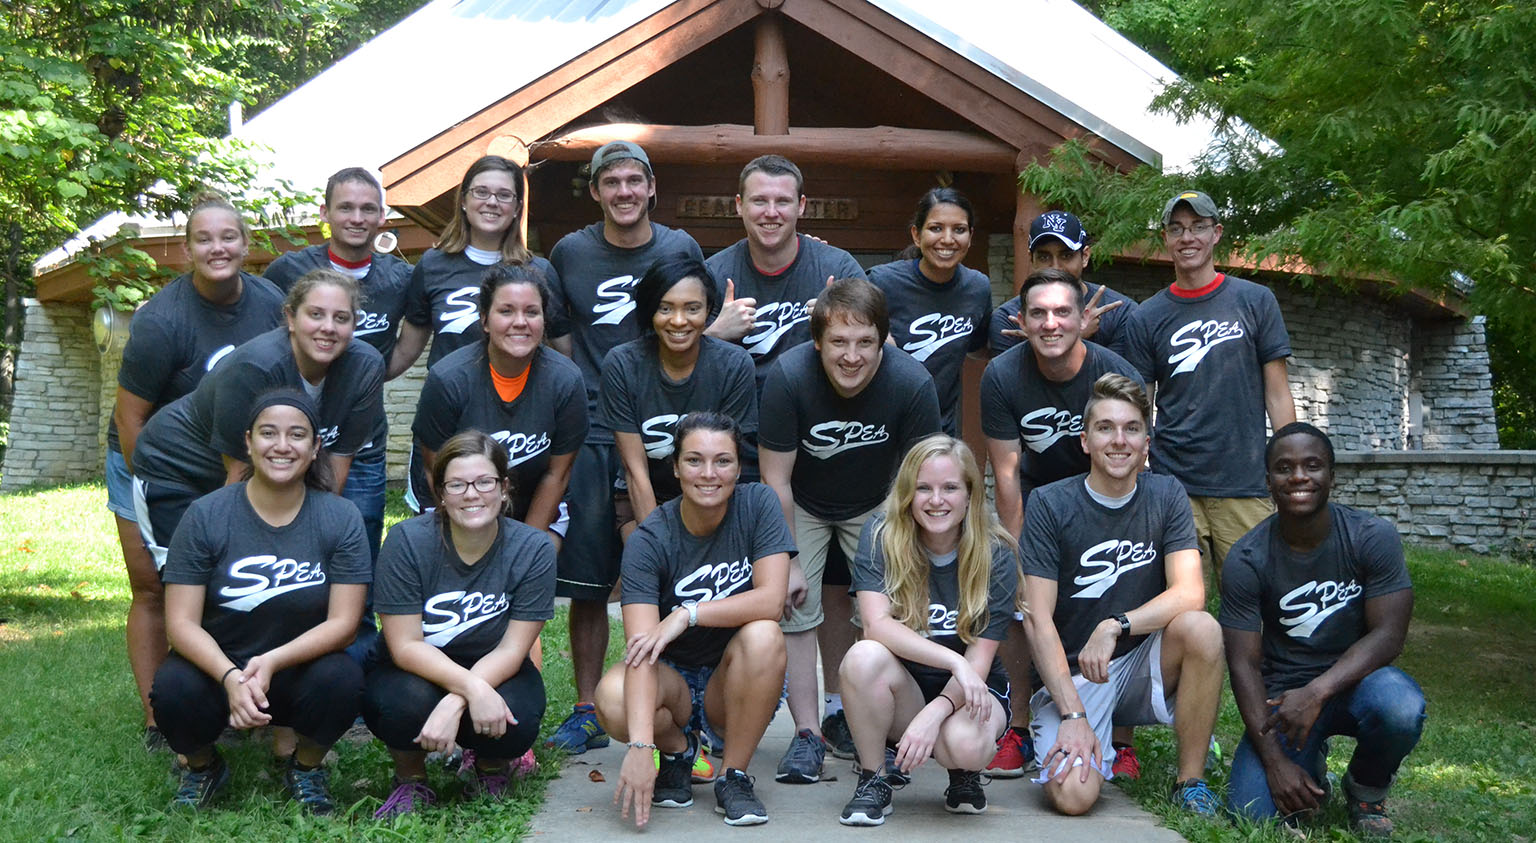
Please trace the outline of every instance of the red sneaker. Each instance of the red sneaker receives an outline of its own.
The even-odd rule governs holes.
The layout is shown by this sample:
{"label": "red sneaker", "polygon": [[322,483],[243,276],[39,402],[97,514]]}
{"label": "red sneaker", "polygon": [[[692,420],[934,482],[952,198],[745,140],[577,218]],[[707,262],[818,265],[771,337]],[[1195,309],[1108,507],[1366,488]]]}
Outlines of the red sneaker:
{"label": "red sneaker", "polygon": [[1134,780],[1139,778],[1141,773],[1141,766],[1133,746],[1123,746],[1115,748],[1115,757],[1112,766],[1112,772],[1114,776]]}
{"label": "red sneaker", "polygon": [[985,771],[993,778],[1021,778],[1034,761],[1032,745],[1016,730],[1008,728],[997,743],[997,752]]}

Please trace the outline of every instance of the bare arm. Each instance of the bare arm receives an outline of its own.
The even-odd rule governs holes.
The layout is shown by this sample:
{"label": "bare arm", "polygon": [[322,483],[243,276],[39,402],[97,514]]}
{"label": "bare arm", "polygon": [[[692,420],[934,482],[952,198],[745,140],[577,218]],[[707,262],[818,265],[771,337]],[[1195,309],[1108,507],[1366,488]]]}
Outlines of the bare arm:
{"label": "bare arm", "polygon": [[1000,521],[1009,534],[1017,539],[1023,532],[1023,501],[1018,472],[1022,452],[1018,439],[1004,440],[987,437],[987,448],[989,459],[993,467],[996,488],[995,492],[997,513]]}
{"label": "bare arm", "polygon": [[118,432],[120,448],[130,472],[132,471],[132,456],[138,437],[153,411],[153,403],[118,386],[114,417]]}
{"label": "bare arm", "polygon": [[614,439],[621,458],[626,475],[629,495],[636,525],[642,523],[657,506],[656,497],[650,481],[648,460],[642,438],[638,433],[618,431],[614,431]]}
{"label": "bare arm", "polygon": [[[1166,554],[1164,560],[1167,588],[1147,602],[1125,613],[1131,627],[1129,634],[1145,634],[1165,628],[1180,613],[1204,609],[1204,582],[1198,549],[1187,549]],[[1105,618],[1099,622],[1079,652],[1078,664],[1081,674],[1090,681],[1099,683],[1108,682],[1108,668],[1119,638],[1124,633],[1115,618]]]}
{"label": "bare arm", "polygon": [[390,380],[398,377],[413,366],[425,348],[431,333],[428,327],[415,325],[407,321],[401,324],[400,332],[387,366],[385,379]]}
{"label": "bare arm", "polygon": [[[762,479],[777,494],[790,536],[795,538],[794,501],[791,480],[797,452],[793,451],[776,451],[765,448],[759,448],[759,467]],[[785,608],[799,607],[807,597],[808,584],[797,555],[791,562]]]}
{"label": "bare arm", "polygon": [[1296,421],[1294,402],[1288,379],[1287,366],[1287,358],[1282,357],[1263,364],[1264,402],[1272,430],[1277,430],[1286,425]]}
{"label": "bare arm", "polygon": [[343,493],[353,460],[353,456],[346,456],[331,454],[329,458],[333,478],[332,491],[339,496]]}
{"label": "bare arm", "polygon": [[556,520],[559,510],[559,505],[566,492],[572,467],[576,454],[572,453],[551,456],[547,469],[537,484],[531,498],[524,522],[535,529],[546,530]]}
{"label": "bare arm", "polygon": [[226,455],[221,455],[226,472],[224,485],[230,485],[242,481],[251,467],[249,463]]}

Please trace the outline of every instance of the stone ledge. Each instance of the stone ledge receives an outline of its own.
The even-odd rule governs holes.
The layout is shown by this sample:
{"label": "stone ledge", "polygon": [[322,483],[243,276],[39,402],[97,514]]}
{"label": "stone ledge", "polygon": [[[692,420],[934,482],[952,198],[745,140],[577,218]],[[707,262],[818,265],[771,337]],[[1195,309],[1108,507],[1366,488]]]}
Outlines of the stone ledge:
{"label": "stone ledge", "polygon": [[1340,465],[1392,465],[1509,465],[1536,466],[1536,451],[1448,449],[1410,451],[1337,451],[1336,463]]}

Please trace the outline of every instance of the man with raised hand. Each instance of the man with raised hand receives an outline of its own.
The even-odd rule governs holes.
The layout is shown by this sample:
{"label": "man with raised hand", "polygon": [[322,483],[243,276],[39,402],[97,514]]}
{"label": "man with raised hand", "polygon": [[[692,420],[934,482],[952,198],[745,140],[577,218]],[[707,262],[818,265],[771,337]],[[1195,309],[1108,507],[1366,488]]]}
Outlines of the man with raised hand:
{"label": "man with raised hand", "polygon": [[1390,837],[1393,827],[1383,805],[1400,764],[1418,743],[1425,715],[1425,697],[1415,680],[1391,664],[1402,650],[1415,599],[1397,529],[1379,517],[1328,500],[1334,480],[1334,450],[1326,434],[1311,425],[1299,422],[1281,427],[1270,441],[1265,455],[1267,485],[1278,511],[1233,545],[1224,565],[1220,615],[1233,691],[1246,731],[1234,757],[1227,796],[1231,811],[1258,821],[1277,816],[1289,818],[1321,807],[1328,795],[1327,737],[1342,733],[1358,741],[1343,781],[1351,826],[1364,837]]}
{"label": "man with raised hand", "polygon": [[1173,262],[1176,282],[1147,299],[1128,319],[1129,345],[1126,356],[1149,385],[1156,383],[1157,421],[1151,454],[1151,470],[1179,478],[1190,499],[1201,551],[1212,587],[1218,581],[1222,563],[1231,545],[1274,510],[1261,479],[1264,475],[1265,419],[1276,430],[1296,419],[1285,362],[1292,352],[1278,301],[1268,287],[1216,271],[1212,254],[1223,233],[1215,203],[1207,194],[1189,189],[1167,200],[1162,215],[1164,241]]}
{"label": "man with raised hand", "polygon": [[[1000,522],[1016,538],[1023,532],[1025,497],[1036,487],[1089,471],[1090,462],[1079,437],[1083,430],[1082,408],[1088,404],[1096,380],[1110,371],[1140,381],[1135,369],[1117,354],[1080,337],[1085,312],[1080,282],[1064,269],[1036,269],[1026,278],[1020,294],[1024,305],[1020,318],[1028,342],[1008,350],[988,363],[980,385],[981,421],[996,480],[995,499]],[[1028,727],[1030,714],[1026,695],[1019,694],[1013,705],[1011,729],[1000,738],[998,754],[987,768],[992,776],[1006,778],[1022,776],[1034,762],[1034,750]],[[1021,681],[1031,670],[1029,646],[1021,622],[1012,626],[1002,652],[1009,674]],[[1129,733],[1116,734],[1118,764],[1120,754],[1131,754]],[[1127,776],[1130,762],[1122,763],[1115,773]]]}
{"label": "man with raised hand", "polygon": [[572,663],[577,695],[575,708],[547,742],[575,755],[610,743],[598,722],[593,702],[609,640],[608,600],[618,578],[622,546],[617,525],[629,519],[622,483],[622,465],[610,430],[598,423],[597,403],[603,359],[612,348],[639,337],[632,290],[651,265],[662,257],[684,254],[703,261],[701,248],[688,233],[652,222],[648,216],[656,201],[656,182],[648,156],[638,144],[618,140],[599,147],[591,160],[589,193],[602,210],[602,220],[564,236],[549,254],[559,280],[551,290],[550,344],[576,361],[585,379],[591,427],[573,465],[567,495],[570,523],[558,562],[556,594],[572,599],[569,618]]}
{"label": "man with raised hand", "polygon": [[[1082,279],[1091,257],[1091,237],[1075,215],[1055,209],[1037,216],[1031,223],[1029,232],[1030,270],[1055,269],[1065,271],[1074,278],[1088,301],[1085,307],[1085,321],[1080,335],[1123,356],[1125,352],[1125,322],[1138,305],[1134,300],[1103,285],[1089,284]],[[993,311],[989,327],[988,344],[992,354],[997,355],[1017,345],[1025,339],[1020,319],[1022,308],[1022,289],[1019,295],[1007,301]]]}
{"label": "man with raised hand", "polygon": [[1113,372],[1099,378],[1083,414],[1082,447],[1090,459],[1090,471],[1034,489],[1026,506],[1022,553],[1029,636],[1042,688],[1032,699],[1040,782],[1050,805],[1062,814],[1081,815],[1096,803],[1104,781],[1115,776],[1103,750],[1115,725],[1173,724],[1177,744],[1177,772],[1172,799],[1182,809],[1214,818],[1219,802],[1203,778],[1207,750],[1219,705],[1223,666],[1220,628],[1204,608],[1204,590],[1189,503],[1176,479],[1141,471],[1148,450],[1151,403],[1140,384]]}
{"label": "man with raised hand", "polygon": [[[812,338],[777,358],[763,387],[759,427],[762,478],[777,494],[799,551],[790,573],[789,603],[782,626],[786,639],[788,702],[797,732],[778,767],[775,780],[786,783],[813,783],[820,780],[826,747],[816,699],[817,628],[823,625],[822,589],[828,548],[835,539],[847,559],[853,559],[864,522],[882,502],[908,446],[941,428],[936,389],[924,365],[887,343],[889,319],[883,293],[866,279],[848,278],[835,280],[818,299],[810,321]],[[835,672],[852,641],[837,650],[822,644],[822,661]]]}

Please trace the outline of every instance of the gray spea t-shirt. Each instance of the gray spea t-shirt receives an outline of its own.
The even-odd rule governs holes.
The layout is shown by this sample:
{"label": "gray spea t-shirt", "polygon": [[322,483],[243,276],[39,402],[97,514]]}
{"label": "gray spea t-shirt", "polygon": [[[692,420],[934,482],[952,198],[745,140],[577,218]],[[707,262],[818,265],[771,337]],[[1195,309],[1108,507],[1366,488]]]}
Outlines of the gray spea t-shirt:
{"label": "gray spea t-shirt", "polygon": [[631,248],[615,246],[605,239],[601,221],[562,237],[550,254],[559,274],[559,283],[552,288],[553,321],[546,322],[550,337],[572,336],[572,356],[585,379],[589,416],[593,421],[587,440],[591,443],[612,443],[612,433],[599,423],[597,403],[601,384],[601,364],[611,350],[640,336],[632,290],[650,267],[664,257],[687,255],[703,261],[702,250],[687,232],[651,222],[652,236],[646,244]]}
{"label": "gray spea t-shirt", "polygon": [[838,395],[825,372],[813,343],[805,342],[780,356],[765,382],[760,405],[759,442],[762,450],[797,452],[791,478],[795,503],[813,516],[828,521],[842,521],[868,512],[883,500],[903,456],[913,443],[940,430],[938,403],[932,379],[924,367],[905,353],[886,344],[876,373],[860,394],[847,398]]}
{"label": "gray spea t-shirt", "polygon": [[[358,281],[362,303],[357,312],[354,336],[374,346],[387,361],[397,340],[398,327],[405,310],[406,293],[413,273],[413,266],[401,258],[388,254],[372,253],[366,275]],[[286,294],[300,277],[315,269],[340,269],[331,261],[327,244],[322,243],[281,255],[265,271],[265,277]]]}
{"label": "gray spea t-shirt", "polygon": [[1017,345],[990,361],[984,373],[980,391],[981,419],[984,434],[992,439],[1018,441],[1021,449],[1020,475],[1025,495],[1031,488],[1088,471],[1089,460],[1081,445],[1082,415],[1097,379],[1105,373],[1118,373],[1140,383],[1140,376],[1132,366],[1115,353],[1090,342],[1084,342],[1087,352],[1079,372],[1066,382],[1051,381],[1040,372],[1033,350],[1026,344]]}
{"label": "gray spea t-shirt", "polygon": [[[747,482],[736,486],[724,518],[711,536],[694,536],[684,527],[680,513],[681,499],[677,497],[654,510],[632,535],[624,549],[621,566],[622,604],[655,604],[663,619],[689,599],[701,602],[728,597],[753,589],[754,564],[777,553],[795,554],[796,550],[776,495],[765,485]],[[663,651],[668,659],[685,666],[716,666],[736,629],[698,626],[686,630]]]}
{"label": "gray spea t-shirt", "polygon": [[[514,479],[514,517],[524,519],[535,489],[547,472],[552,456],[575,453],[585,439],[588,423],[584,383],[574,363],[551,349],[540,346],[533,356],[523,390],[512,402],[503,402],[495,388],[483,343],[458,349],[430,368],[417,405],[412,432],[421,445],[435,452],[453,435],[473,429],[485,432],[505,448]],[[426,489],[417,489],[417,500],[431,500]]]}
{"label": "gray spea t-shirt", "polygon": [[[192,392],[155,415],[142,431],[134,457],[135,474],[145,479],[207,492],[222,486],[226,475],[222,456],[248,462],[245,435],[251,405],[260,394],[276,387],[304,389],[307,385],[297,368],[287,328],[282,326],[245,343],[226,355]],[[346,456],[383,452],[382,432],[385,422],[382,401],[384,362],[375,348],[354,338],[329,368],[320,395],[318,439],[329,453]]]}
{"label": "gray spea t-shirt", "polygon": [[[967,646],[956,631],[960,608],[958,566],[953,553],[939,560],[929,553],[928,638],[962,655]],[[996,641],[1004,640],[1013,617],[1019,570],[1018,558],[1011,548],[1001,543],[993,543],[989,578],[987,623],[980,637]],[[880,533],[884,513],[873,516],[865,522],[850,570],[853,592],[870,591],[889,595],[886,583],[886,565]],[[948,676],[948,671],[908,661],[909,669],[937,676]],[[1001,660],[995,655],[991,672],[1002,672]]]}
{"label": "gray spea t-shirt", "polygon": [[[432,340],[428,360],[429,368],[448,354],[466,345],[478,344],[484,336],[480,323],[479,294],[481,282],[490,266],[475,262],[463,252],[449,254],[433,248],[423,254],[411,274],[405,295],[404,319],[415,326],[430,328]],[[558,286],[559,278],[549,260],[535,256],[526,265],[540,274],[552,289]]]}
{"label": "gray spea t-shirt", "polygon": [[[1139,305],[1135,300],[1103,285],[1087,283],[1089,300],[1103,287],[1103,293],[1097,306],[1103,308],[1117,301],[1123,303],[1120,307],[1100,315],[1099,327],[1090,340],[1123,356],[1126,356],[1126,322]],[[1020,344],[1023,340],[1004,335],[1002,331],[1018,329],[1013,319],[1022,312],[1021,296],[1015,296],[1002,304],[991,313],[988,337],[988,346],[993,354],[997,355]]]}
{"label": "gray spea t-shirt", "polygon": [[1267,518],[1234,545],[1223,563],[1220,620],[1222,626],[1262,634],[1262,673],[1268,695],[1304,686],[1331,667],[1343,653],[1367,633],[1365,601],[1412,587],[1399,534],[1390,522],[1345,505],[1330,503],[1332,531],[1316,549],[1303,553],[1292,550],[1281,535],[1276,515]]}
{"label": "gray spea t-shirt", "polygon": [[1139,370],[1145,383],[1156,383],[1157,417],[1151,451],[1151,470],[1178,477],[1190,495],[1218,497],[1265,497],[1263,450],[1267,441],[1263,364],[1291,355],[1288,334],[1275,296],[1267,287],[1227,275],[1212,292],[1189,299],[1165,288],[1142,304],[1128,324],[1130,340],[1126,359]]}
{"label": "gray spea t-shirt", "polygon": [[[190,392],[224,355],[249,339],[283,324],[281,291],[257,276],[241,273],[241,296],[231,305],[216,305],[201,297],[188,274],[179,277],[157,292],[134,315],[118,374],[118,386],[153,405],[151,415]],[[115,419],[109,419],[108,441],[111,448],[120,449]]]}
{"label": "gray spea t-shirt", "polygon": [[[1117,510],[1093,500],[1085,486],[1086,475],[1073,476],[1035,489],[1027,502],[1021,550],[1024,574],[1058,581],[1058,589],[1053,618],[1072,672],[1078,673],[1077,655],[1101,620],[1135,609],[1167,589],[1165,562],[1169,553],[1198,548],[1190,505],[1181,485],[1169,476],[1141,473],[1131,500]],[[1146,635],[1120,636],[1113,654],[1117,658],[1139,645]]]}
{"label": "gray spea t-shirt", "polygon": [[201,624],[230,659],[240,666],[252,657],[289,642],[327,619],[330,584],[366,584],[372,580],[372,563],[361,517],[354,504],[330,493],[308,490],[297,516],[288,524],[277,528],[265,522],[250,505],[243,481],[217,490],[191,503],[172,539],[162,577],[165,584],[206,585]]}
{"label": "gray spea t-shirt", "polygon": [[743,433],[755,433],[758,425],[757,391],[751,358],[742,348],[710,336],[703,336],[694,372],[680,382],[673,382],[662,372],[655,339],[644,337],[616,347],[604,361],[599,410],[604,426],[613,431],[640,435],[646,452],[651,486],[658,504],[681,494],[673,469],[676,423],[689,412],[707,410],[720,412],[736,420]]}
{"label": "gray spea t-shirt", "polygon": [[921,273],[918,259],[893,262],[875,267],[869,273],[870,280],[886,294],[891,336],[897,346],[923,364],[933,376],[938,394],[943,430],[957,436],[965,356],[985,346],[985,331],[991,302],[990,281],[986,275],[961,265],[947,284],[936,284]]}
{"label": "gray spea t-shirt", "polygon": [[751,354],[756,365],[759,390],[767,376],[769,367],[781,353],[811,339],[807,301],[819,297],[829,278],[866,277],[864,270],[848,252],[813,239],[803,234],[797,234],[798,250],[795,258],[787,267],[771,275],[760,271],[752,262],[747,240],[743,239],[710,257],[706,264],[714,278],[723,302],[728,279],[734,282],[734,293],[737,298],[751,297],[756,300],[754,325],[740,342]]}
{"label": "gray spea t-shirt", "polygon": [[397,524],[390,531],[380,552],[374,587],[374,605],[380,614],[421,616],[424,639],[461,665],[470,665],[495,648],[504,637],[509,621],[547,622],[553,615],[556,553],[547,534],[505,517],[498,520],[498,537],[475,564],[465,564],[453,544],[451,534],[439,513],[426,513]]}

